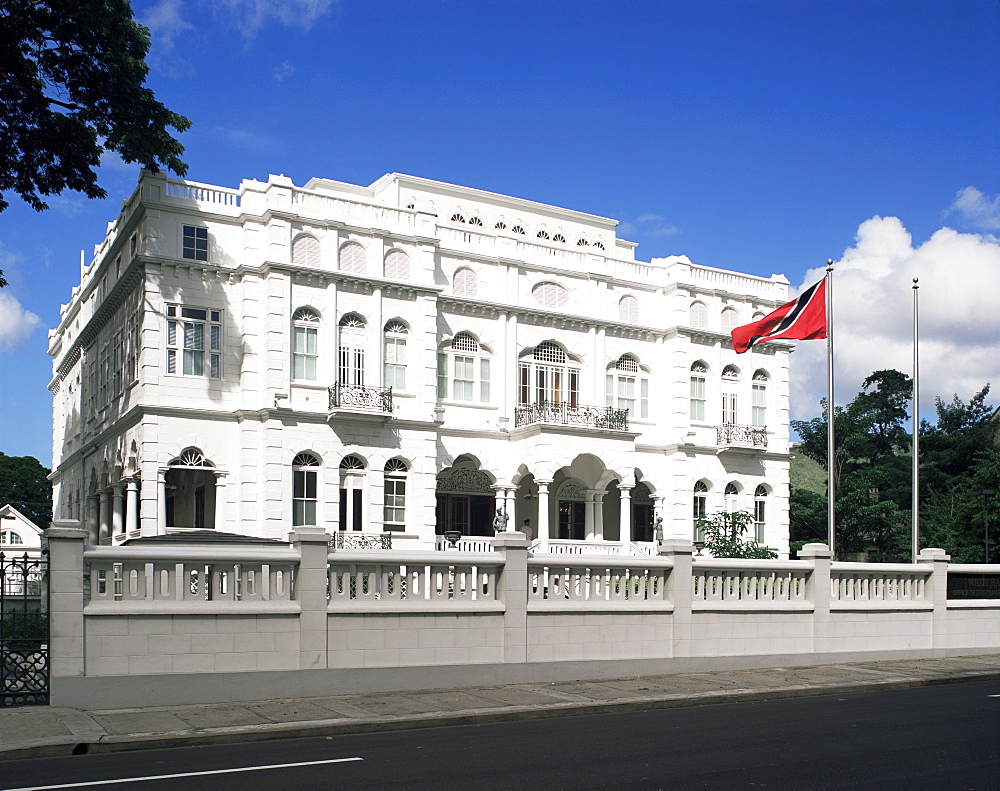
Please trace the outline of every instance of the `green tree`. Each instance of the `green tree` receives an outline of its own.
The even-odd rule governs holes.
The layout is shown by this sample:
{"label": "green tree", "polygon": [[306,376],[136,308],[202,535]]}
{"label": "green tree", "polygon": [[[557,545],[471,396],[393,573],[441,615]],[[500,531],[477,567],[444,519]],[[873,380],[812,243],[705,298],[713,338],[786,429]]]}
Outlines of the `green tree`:
{"label": "green tree", "polygon": [[[837,530],[835,546],[838,557],[874,549],[881,558],[902,560],[905,556],[904,538],[909,520],[910,485],[909,464],[905,455],[911,448],[911,440],[905,426],[908,416],[907,406],[912,395],[912,381],[903,373],[891,369],[874,372],[864,380],[861,391],[847,406],[834,408],[835,432],[835,487],[837,495]],[[803,441],[799,451],[827,467],[827,408],[823,401],[824,416],[807,421],[792,421],[792,425]],[[792,515],[806,505],[800,498],[791,502]]]}
{"label": "green tree", "polygon": [[790,551],[796,553],[807,543],[826,543],[828,536],[828,514],[826,497],[808,489],[793,487],[790,491],[790,504],[789,508],[790,524]]}
{"label": "green tree", "polygon": [[162,166],[183,176],[187,166],[178,158],[184,149],[167,128],[183,132],[191,126],[188,119],[167,109],[144,84],[149,69],[145,62],[150,43],[148,30],[134,21],[130,2],[121,0],[0,0],[0,212],[9,206],[3,193],[12,190],[37,211],[48,208],[41,196],[57,194],[67,189],[82,192],[89,198],[105,198],[106,192],[98,185],[96,171],[102,151],[113,151],[127,162],[138,162],[155,173]]}
{"label": "green tree", "polygon": [[697,525],[699,531],[704,537],[704,545],[716,558],[735,558],[774,559],[778,554],[752,540],[743,539],[753,523],[753,516],[746,511],[728,512],[723,511],[715,514],[710,517],[704,516],[698,518]]}
{"label": "green tree", "polygon": [[47,477],[50,471],[35,458],[30,456],[18,457],[8,456],[0,451],[0,505],[11,505],[41,528],[47,528],[52,519],[52,487]]}

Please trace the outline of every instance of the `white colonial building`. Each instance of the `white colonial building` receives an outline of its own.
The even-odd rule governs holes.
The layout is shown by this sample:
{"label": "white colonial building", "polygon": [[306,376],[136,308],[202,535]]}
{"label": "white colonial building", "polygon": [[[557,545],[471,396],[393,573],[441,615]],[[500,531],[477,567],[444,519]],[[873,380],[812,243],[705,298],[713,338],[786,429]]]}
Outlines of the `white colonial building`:
{"label": "white colonial building", "polygon": [[682,256],[635,261],[634,243],[617,238],[615,220],[487,192],[398,174],[386,175],[367,187],[314,178],[300,188],[281,175],[227,189],[145,174],[82,272],[49,346],[54,363],[54,481],[57,518],[82,520],[96,544],[199,528],[283,540],[294,525],[317,525],[347,538],[392,532],[394,545],[433,547],[445,531],[491,537],[498,508],[510,530],[524,525],[546,546],[614,552],[647,551],[657,516],[667,537],[693,538],[693,515],[725,509],[754,512],[758,540],[788,556],[788,344],[772,343],[738,357],[731,348],[728,331],[787,301],[787,281],[697,266]]}

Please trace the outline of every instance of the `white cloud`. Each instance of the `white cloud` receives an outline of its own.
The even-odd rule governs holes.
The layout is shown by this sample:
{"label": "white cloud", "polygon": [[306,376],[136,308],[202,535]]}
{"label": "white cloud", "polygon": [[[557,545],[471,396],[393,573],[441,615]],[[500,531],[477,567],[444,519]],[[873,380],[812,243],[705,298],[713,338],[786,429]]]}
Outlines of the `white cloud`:
{"label": "white cloud", "polygon": [[152,41],[157,44],[169,49],[173,47],[175,38],[186,31],[195,30],[195,26],[182,18],[182,10],[183,0],[161,0],[141,16],[140,22],[150,29]]}
{"label": "white cloud", "polygon": [[968,227],[986,231],[1000,230],[1000,195],[995,196],[991,199],[981,191],[971,186],[967,186],[959,191],[950,207],[946,211],[946,215],[956,214]]}
{"label": "white cloud", "polygon": [[661,215],[650,213],[646,213],[637,217],[634,222],[623,221],[617,226],[621,235],[641,235],[645,237],[657,237],[673,235],[679,233],[679,229],[673,224],[667,223]]}
{"label": "white cloud", "polygon": [[297,26],[307,30],[321,17],[329,12],[333,4],[333,0],[216,0],[218,4],[227,10],[237,28],[248,38],[252,37],[271,17],[288,26]]}
{"label": "white cloud", "polygon": [[[996,308],[1000,303],[1000,239],[942,228],[916,248],[899,218],[875,216],[860,225],[855,244],[833,265],[836,403],[847,403],[859,390],[864,377],[876,370],[894,368],[912,375],[913,277],[919,278],[920,371],[921,414],[932,414],[935,395],[948,400],[954,393],[966,400],[988,382],[993,384],[995,396],[1000,392],[1000,319]],[[825,395],[826,343],[817,341],[800,343],[792,356],[791,403],[793,419],[808,419],[819,414],[819,399]],[[823,277],[823,267],[807,272],[802,288]]]}
{"label": "white cloud", "polygon": [[40,323],[39,317],[33,313],[22,308],[18,300],[7,291],[0,291],[0,352],[13,350],[29,338]]}
{"label": "white cloud", "polygon": [[283,82],[295,72],[295,67],[287,61],[285,61],[278,66],[274,71],[272,75],[272,80],[279,83]]}

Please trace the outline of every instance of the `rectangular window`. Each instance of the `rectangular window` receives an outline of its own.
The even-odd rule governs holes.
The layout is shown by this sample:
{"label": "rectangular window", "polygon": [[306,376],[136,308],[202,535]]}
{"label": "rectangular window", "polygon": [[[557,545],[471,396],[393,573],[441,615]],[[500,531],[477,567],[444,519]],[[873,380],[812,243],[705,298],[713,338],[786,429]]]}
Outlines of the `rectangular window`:
{"label": "rectangular window", "polygon": [[706,516],[707,506],[707,499],[704,495],[696,494],[693,500],[694,541],[704,541],[705,538],[704,531],[699,524],[699,519]]}
{"label": "rectangular window", "polygon": [[530,381],[530,367],[525,364],[520,364],[519,369],[518,398],[519,405],[526,405],[530,404],[530,394],[531,390]]}
{"label": "rectangular window", "polygon": [[167,305],[166,366],[167,373],[179,373],[190,376],[207,376],[211,378],[221,378],[222,332],[222,311],[171,305]]}
{"label": "rectangular window", "polygon": [[485,403],[490,403],[490,360],[487,358],[480,358],[480,402]]}
{"label": "rectangular window", "polygon": [[405,391],[406,349],[406,340],[401,338],[385,338],[384,386]]}
{"label": "rectangular window", "polygon": [[391,524],[386,525],[387,529],[394,530],[402,530],[405,516],[405,479],[386,477],[384,484],[384,521]]}
{"label": "rectangular window", "polygon": [[706,387],[706,381],[704,377],[696,376],[692,376],[690,380],[690,418],[694,421],[705,421]]}
{"label": "rectangular window", "polygon": [[183,225],[182,242],[182,258],[203,261],[208,261],[208,229],[203,227]]}
{"label": "rectangular window", "polygon": [[318,329],[313,327],[298,327],[294,328],[293,341],[293,370],[292,375],[293,379],[314,381],[317,377],[317,362],[318,356],[317,347]]}
{"label": "rectangular window", "polygon": [[722,405],[723,409],[722,418],[722,423],[735,425],[738,421],[737,400],[737,395],[734,393],[724,393],[722,395]]}
{"label": "rectangular window", "polygon": [[766,426],[766,386],[761,384],[754,384],[752,387],[752,422],[753,426],[762,428]]}
{"label": "rectangular window", "polygon": [[293,475],[293,526],[308,525],[316,525],[317,487],[317,472],[313,470],[294,470]]}
{"label": "rectangular window", "polygon": [[448,356],[444,353],[439,353],[437,361],[437,397],[443,399],[448,397]]}
{"label": "rectangular window", "polygon": [[648,404],[649,396],[648,379],[644,378],[640,380],[640,418],[644,419],[648,418]]}
{"label": "rectangular window", "polygon": [[475,358],[455,355],[453,362],[453,370],[454,374],[452,387],[454,392],[452,396],[455,400],[466,401],[472,401],[474,397],[474,370]]}
{"label": "rectangular window", "polygon": [[759,498],[755,500],[754,507],[755,539],[759,543],[763,543],[765,539],[764,534],[765,530],[766,504],[765,500]]}

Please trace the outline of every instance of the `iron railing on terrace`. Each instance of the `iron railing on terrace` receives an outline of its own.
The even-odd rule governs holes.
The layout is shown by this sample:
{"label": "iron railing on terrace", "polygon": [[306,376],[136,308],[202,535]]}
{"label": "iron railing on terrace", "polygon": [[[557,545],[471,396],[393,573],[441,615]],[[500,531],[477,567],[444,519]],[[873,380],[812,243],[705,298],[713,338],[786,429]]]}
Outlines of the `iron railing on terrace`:
{"label": "iron railing on terrace", "polygon": [[393,412],[392,388],[381,388],[358,385],[338,383],[329,388],[329,410],[345,407],[354,407],[369,410],[389,413]]}
{"label": "iron railing on terrace", "polygon": [[717,427],[717,445],[722,446],[738,446],[767,448],[767,435],[766,428],[734,424],[722,424]]}
{"label": "iron railing on terrace", "polygon": [[556,404],[543,402],[535,404],[522,405],[515,407],[515,428],[540,423],[564,425],[572,425],[624,431],[628,431],[628,409],[618,409],[611,407],[601,407],[580,405],[572,406],[566,403]]}

